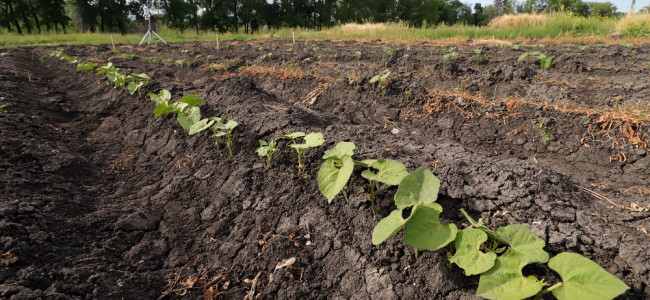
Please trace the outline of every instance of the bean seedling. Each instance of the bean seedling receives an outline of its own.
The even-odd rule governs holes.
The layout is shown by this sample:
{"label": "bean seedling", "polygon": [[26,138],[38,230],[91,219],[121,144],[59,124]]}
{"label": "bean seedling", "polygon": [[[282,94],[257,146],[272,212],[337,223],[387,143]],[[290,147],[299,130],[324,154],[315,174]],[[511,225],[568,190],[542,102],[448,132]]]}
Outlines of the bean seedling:
{"label": "bean seedling", "polygon": [[478,49],[474,49],[474,55],[471,56],[472,59],[476,61],[476,65],[478,69],[479,65],[479,64],[481,60],[486,56],[484,55],[486,54],[482,53],[482,50],[477,48]]}
{"label": "bean seedling", "polygon": [[[489,299],[523,299],[534,296],[539,300],[544,294],[552,292],[555,297],[560,300],[579,299],[611,299],[625,292],[629,287],[621,281],[590,260],[578,254],[565,252],[559,254],[549,260],[549,254],[543,250],[545,242],[533,234],[529,228],[521,224],[517,224],[501,227],[495,232],[484,225],[482,220],[475,221],[461,208],[461,213],[467,218],[471,226],[458,232],[454,244],[456,252],[449,260],[465,270],[467,276],[480,274],[477,295]],[[548,263],[549,268],[560,274],[562,281],[545,289],[548,284],[532,276],[525,277],[522,273],[522,269],[527,265],[533,263]]]}
{"label": "bean seedling", "polygon": [[384,74],[380,75],[376,75],[371,78],[369,82],[370,83],[372,84],[373,83],[379,82],[383,93],[388,83],[388,78],[391,73],[390,71],[386,71]]}
{"label": "bean seedling", "polygon": [[553,57],[547,56],[538,51],[533,51],[531,52],[525,52],[518,57],[518,61],[521,61],[526,59],[530,56],[536,58],[540,60],[540,67],[544,70],[546,70],[550,68],[552,61]]}
{"label": "bean seedling", "polygon": [[[403,164],[394,160],[384,159],[380,159],[375,161],[366,161],[370,167],[361,173],[362,177],[370,181],[370,189],[369,200],[371,204],[373,215],[376,215],[375,200],[375,195],[374,193],[376,185],[379,182],[389,185],[398,185],[404,177],[408,175],[408,172]],[[372,170],[376,170],[376,172]]]}
{"label": "bean seedling", "polygon": [[185,131],[189,133],[190,130],[194,124],[201,120],[200,110],[198,106],[205,101],[194,94],[187,95],[171,104],[168,103],[171,98],[171,94],[168,90],[162,89],[158,95],[152,93],[148,94],[153,102],[158,103],[154,111],[155,118],[165,114],[176,114],[178,122]]}
{"label": "bean seedling", "polygon": [[435,251],[454,241],[457,233],[457,228],[455,224],[442,225],[439,220],[439,215],[442,211],[442,206],[436,203],[440,182],[427,168],[421,167],[403,178],[394,197],[395,204],[397,208],[375,226],[372,233],[372,243],[377,246],[406,226],[403,238],[404,243],[415,248],[417,258],[419,249]]}
{"label": "bean seedling", "polygon": [[[324,143],[324,139],[322,133],[318,132],[306,134],[303,132],[297,132],[287,135],[281,135],[282,138],[290,139],[293,142],[288,146],[296,150],[298,157],[298,176],[300,177],[304,168],[302,161],[302,153],[309,148],[320,146]],[[297,144],[297,138],[304,138],[305,143],[301,144]]]}
{"label": "bean seedling", "polygon": [[276,147],[278,143],[274,140],[269,140],[269,142],[267,142],[263,140],[259,140],[260,145],[261,146],[256,149],[256,153],[260,156],[264,157],[265,155],[267,158],[267,164],[269,169],[273,168],[272,167],[272,155],[277,151]]}

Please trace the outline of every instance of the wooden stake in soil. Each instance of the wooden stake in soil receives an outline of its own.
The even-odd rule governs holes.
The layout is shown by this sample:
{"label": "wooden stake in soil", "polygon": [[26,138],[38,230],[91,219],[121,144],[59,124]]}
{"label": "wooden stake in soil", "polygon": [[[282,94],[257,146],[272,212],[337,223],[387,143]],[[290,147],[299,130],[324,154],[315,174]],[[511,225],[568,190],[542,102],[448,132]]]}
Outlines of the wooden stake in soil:
{"label": "wooden stake in soil", "polygon": [[216,37],[216,49],[218,50],[220,49],[219,40],[219,36],[217,32]]}
{"label": "wooden stake in soil", "polygon": [[113,34],[111,34],[111,40],[113,52],[114,52],[116,51],[114,39]]}
{"label": "wooden stake in soil", "polygon": [[292,36],[293,44],[295,44],[295,33],[296,32],[292,31]]}

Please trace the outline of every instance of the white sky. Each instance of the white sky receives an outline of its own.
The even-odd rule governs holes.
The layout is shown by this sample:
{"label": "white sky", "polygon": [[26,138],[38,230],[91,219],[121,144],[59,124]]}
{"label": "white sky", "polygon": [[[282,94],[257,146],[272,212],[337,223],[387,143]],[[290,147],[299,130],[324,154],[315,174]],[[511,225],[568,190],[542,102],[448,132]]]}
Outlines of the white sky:
{"label": "white sky", "polygon": [[[632,0],[581,0],[587,2],[610,2],[614,4],[619,12],[628,12],[631,6]],[[493,0],[461,0],[461,2],[468,4],[473,8],[474,3],[480,3],[485,6],[495,3]],[[637,11],[642,8],[650,4],[650,0],[637,0],[635,6]]]}

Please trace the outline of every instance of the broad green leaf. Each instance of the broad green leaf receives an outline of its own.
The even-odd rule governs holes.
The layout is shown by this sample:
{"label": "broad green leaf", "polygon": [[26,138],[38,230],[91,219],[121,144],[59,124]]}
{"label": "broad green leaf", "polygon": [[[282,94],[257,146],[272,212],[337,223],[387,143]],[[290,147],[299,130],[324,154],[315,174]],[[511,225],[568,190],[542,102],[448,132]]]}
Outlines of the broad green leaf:
{"label": "broad green leaf", "polygon": [[183,112],[177,114],[177,119],[182,128],[186,131],[189,132],[189,131],[193,125],[201,119],[200,109],[197,107],[190,107],[190,108]]}
{"label": "broad green leaf", "polygon": [[164,103],[160,103],[155,107],[154,111],[154,114],[156,118],[169,112],[171,106],[168,105]]}
{"label": "broad green leaf", "polygon": [[528,261],[526,257],[514,251],[508,250],[504,255],[497,257],[494,266],[489,270],[480,276],[477,291],[477,295],[488,299],[500,299],[504,300],[515,299],[524,299],[536,295],[543,287],[543,283],[533,276],[525,277],[522,273],[523,267],[527,265]]}
{"label": "broad green leaf", "polygon": [[314,133],[310,133],[305,136],[304,137],[305,143],[301,144],[292,144],[288,146],[295,149],[305,149],[322,145],[324,143],[324,139],[322,133],[318,132]]}
{"label": "broad green leaf", "polygon": [[261,146],[256,149],[256,154],[257,152],[258,156],[264,156],[268,155],[274,145],[269,145],[266,141],[262,140],[259,140],[260,145]]}
{"label": "broad green leaf", "polygon": [[148,95],[151,99],[154,102],[159,104],[164,102],[166,105],[171,98],[171,94],[168,90],[164,89],[162,89],[157,95],[153,93],[149,93]]}
{"label": "broad green leaf", "polygon": [[457,232],[457,228],[454,224],[442,225],[439,221],[439,215],[443,208],[436,203],[414,206],[412,215],[408,218],[403,240],[405,244],[409,245],[418,249],[422,249],[434,251],[439,249],[454,241]]}
{"label": "broad green leaf", "polygon": [[550,68],[552,60],[552,57],[545,57],[540,59],[540,64],[542,69],[546,70]]}
{"label": "broad green leaf", "polygon": [[396,233],[406,225],[407,222],[408,221],[402,218],[402,209],[392,211],[390,215],[380,220],[374,228],[372,234],[372,242],[374,245],[378,245],[382,243],[391,236]]}
{"label": "broad green leaf", "polygon": [[518,57],[518,61],[521,61],[525,59],[529,54],[529,52],[526,52],[522,54]]}
{"label": "broad green leaf", "polygon": [[401,182],[404,177],[408,175],[408,172],[403,164],[399,162],[394,160],[384,159],[379,159],[370,166],[378,171],[376,173],[371,170],[365,170],[361,173],[362,177],[367,179],[373,181],[381,182],[390,185],[397,185]]}
{"label": "broad green leaf", "polygon": [[496,234],[499,236],[510,245],[511,249],[527,258],[528,263],[538,262],[545,263],[548,261],[549,257],[548,253],[543,250],[545,242],[533,234],[529,228],[520,224],[514,224],[498,228]]}
{"label": "broad green leaf", "polygon": [[373,164],[378,160],[376,159],[366,159],[359,162],[364,165],[366,166],[364,167],[370,168],[372,164]]}
{"label": "broad green leaf", "polygon": [[130,79],[135,79],[150,80],[150,78],[147,74],[143,73],[135,73],[137,74],[133,74],[129,75]]}
{"label": "broad green leaf", "polygon": [[219,121],[214,124],[214,127],[221,130],[225,130],[229,132],[231,131],[238,126],[238,122],[231,120],[225,123],[225,124]]}
{"label": "broad green leaf", "polygon": [[305,135],[305,133],[303,132],[295,132],[288,135],[280,135],[280,137],[293,140],[300,137],[304,137]]}
{"label": "broad green leaf", "polygon": [[332,149],[326,150],[324,154],[323,159],[328,159],[334,157],[340,159],[344,156],[348,156],[352,157],[354,155],[354,151],[356,147],[354,143],[350,142],[340,142]]}
{"label": "broad green leaf", "polygon": [[214,122],[214,120],[208,119],[202,119],[192,125],[189,130],[189,135],[193,135],[202,131],[210,127]]}
{"label": "broad green leaf", "polygon": [[307,145],[310,147],[316,147],[322,145],[324,142],[323,134],[319,132],[315,132],[317,133],[313,133],[307,134],[304,138],[306,146]]}
{"label": "broad green leaf", "polygon": [[495,262],[496,256],[494,252],[483,253],[480,249],[481,244],[487,241],[488,237],[486,233],[480,230],[469,227],[459,231],[456,237],[455,242],[456,253],[450,258],[450,262],[454,263],[465,270],[466,276],[481,274],[487,271],[493,267]]}
{"label": "broad green leaf", "polygon": [[137,81],[139,82],[130,82],[128,83],[127,88],[128,92],[132,95],[142,87],[145,83],[146,82]]}
{"label": "broad green leaf", "polygon": [[203,103],[204,99],[200,98],[199,97],[198,95],[194,94],[189,94],[185,96],[177,101],[177,102],[184,103],[191,107],[197,107],[201,104]]}
{"label": "broad green leaf", "polygon": [[322,165],[318,172],[318,185],[321,192],[327,199],[330,204],[336,195],[340,193],[347,183],[353,171],[354,163],[349,155],[344,155],[340,160],[341,167],[336,166],[337,159],[333,157],[326,160]]}
{"label": "broad green leaf", "polygon": [[394,198],[396,206],[400,209],[418,204],[426,204],[435,202],[438,196],[440,181],[435,175],[425,167],[420,167],[403,178],[399,185],[399,186]]}
{"label": "broad green leaf", "polygon": [[108,72],[106,75],[106,77],[110,80],[108,81],[115,82],[119,76],[119,73],[115,72]]}
{"label": "broad green leaf", "polygon": [[562,285],[552,290],[553,295],[559,300],[582,299],[601,300],[612,299],[623,293],[630,287],[617,278],[592,261],[579,254],[563,252],[550,259],[548,264],[550,268],[557,272],[563,280]]}
{"label": "broad green leaf", "polygon": [[376,75],[374,76],[370,79],[369,83],[374,83],[378,81],[379,81],[380,77],[380,75]]}

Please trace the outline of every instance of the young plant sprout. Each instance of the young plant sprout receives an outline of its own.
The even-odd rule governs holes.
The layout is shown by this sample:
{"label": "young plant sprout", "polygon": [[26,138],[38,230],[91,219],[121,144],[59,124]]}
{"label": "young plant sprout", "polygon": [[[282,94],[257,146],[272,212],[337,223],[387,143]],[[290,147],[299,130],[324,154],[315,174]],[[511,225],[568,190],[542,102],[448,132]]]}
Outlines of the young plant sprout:
{"label": "young plant sprout", "polygon": [[[298,176],[301,177],[304,169],[304,165],[302,162],[302,153],[309,148],[320,146],[324,143],[324,139],[322,133],[318,132],[306,134],[303,132],[296,132],[288,135],[284,135],[278,136],[284,138],[289,139],[293,142],[288,146],[296,150],[298,157]],[[297,144],[297,138],[304,138],[305,143],[301,144]]]}
{"label": "young plant sprout", "polygon": [[256,153],[260,156],[266,156],[267,158],[267,164],[269,169],[273,168],[272,167],[272,155],[277,151],[276,147],[278,143],[274,140],[269,140],[268,144],[267,142],[263,140],[259,140],[260,145],[261,146],[256,149]]}
{"label": "young plant sprout", "polygon": [[439,215],[442,211],[442,206],[434,202],[437,200],[440,182],[428,169],[422,167],[410,173],[399,183],[398,190],[394,198],[397,208],[375,226],[372,233],[372,244],[379,245],[406,226],[402,242],[415,248],[417,257],[420,249],[435,251],[454,241],[458,230],[454,224],[442,225],[439,220]]}
{"label": "young plant sprout", "polygon": [[474,49],[474,55],[471,56],[472,59],[476,61],[476,65],[478,69],[479,65],[479,64],[481,60],[486,56],[484,55],[486,54],[482,53],[482,50],[477,48],[478,49]]}
{"label": "young plant sprout", "polygon": [[226,138],[226,145],[229,151],[229,154],[232,158],[233,154],[233,149],[232,136],[234,129],[238,126],[238,122],[232,120],[228,120],[225,124],[218,120],[214,125],[209,128],[213,131],[213,136],[215,139],[215,145],[218,145],[218,141],[220,137],[225,136]]}
{"label": "young plant sprout", "polygon": [[391,71],[387,71],[382,75],[376,75],[371,78],[369,82],[369,83],[373,84],[371,83],[379,82],[383,92],[385,89],[388,83],[388,78],[391,73]]}
{"label": "young plant sprout", "polygon": [[[559,300],[579,299],[612,299],[629,289],[627,285],[586,257],[574,253],[562,252],[549,260],[549,254],[544,250],[545,242],[533,234],[529,228],[520,224],[516,224],[500,227],[496,232],[485,226],[480,218],[478,223],[461,208],[461,212],[472,225],[458,232],[454,244],[456,250],[450,261],[462,268],[467,276],[480,274],[476,295],[489,299],[523,299],[535,296],[535,299],[541,299],[544,294],[551,293]],[[522,269],[527,265],[532,263],[548,263],[548,267],[559,274],[563,281],[546,288],[549,284],[539,280],[533,276],[523,276]]]}
{"label": "young plant sprout", "polygon": [[79,62],[77,65],[77,66],[76,70],[79,71],[83,70],[84,71],[91,71],[95,68],[97,67],[97,63],[91,62],[87,63]]}
{"label": "young plant sprout", "polygon": [[147,95],[157,104],[153,114],[157,117],[167,114],[176,114],[178,122],[185,131],[189,133],[193,125],[201,120],[201,114],[198,106],[203,103],[204,100],[198,97],[198,95],[192,94],[187,95],[172,104],[168,103],[171,98],[171,94],[168,90],[162,89],[158,95],[151,93]]}
{"label": "young plant sprout", "polygon": [[540,60],[540,67],[544,70],[546,70],[550,68],[553,57],[547,56],[538,51],[534,51],[530,52],[525,52],[518,57],[518,61],[520,61],[524,60],[530,56],[536,58]]}
{"label": "young plant sprout", "polygon": [[375,200],[375,188],[377,183],[380,182],[389,185],[398,185],[404,177],[408,175],[408,172],[403,164],[395,160],[383,159],[371,160],[362,161],[362,163],[366,163],[369,167],[361,173],[361,176],[370,181],[370,189],[369,200],[371,204],[373,215],[376,215]]}

